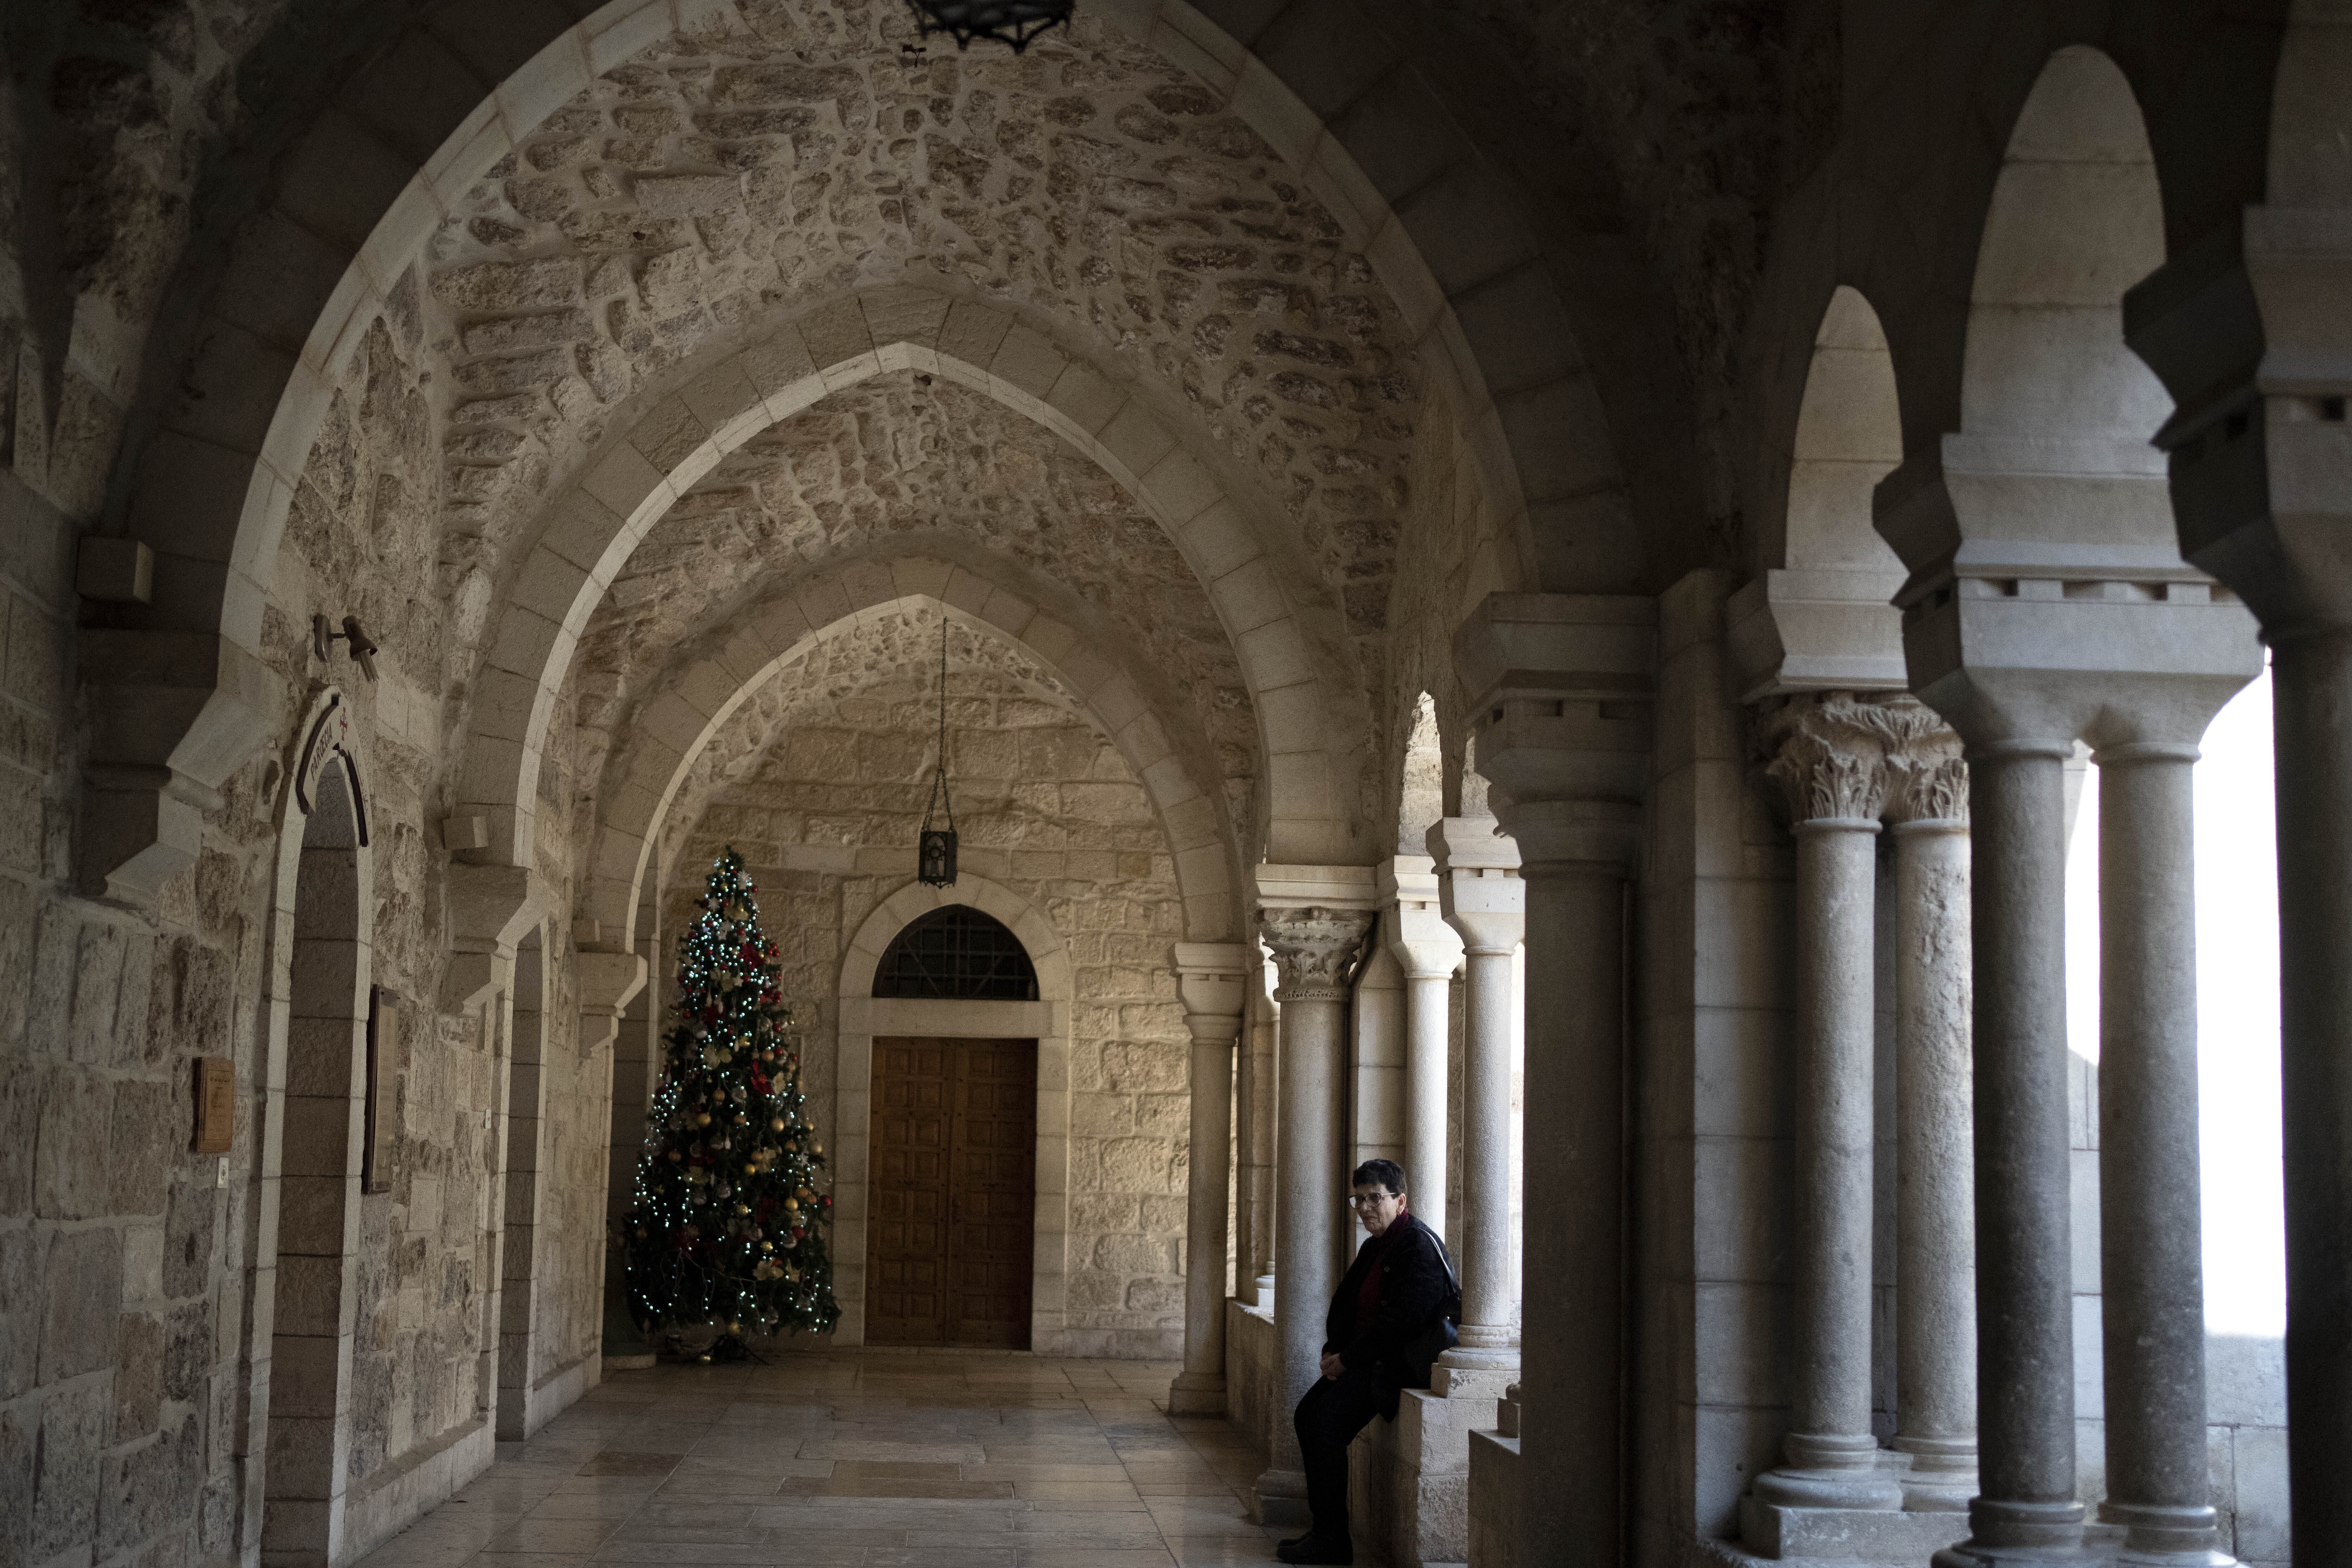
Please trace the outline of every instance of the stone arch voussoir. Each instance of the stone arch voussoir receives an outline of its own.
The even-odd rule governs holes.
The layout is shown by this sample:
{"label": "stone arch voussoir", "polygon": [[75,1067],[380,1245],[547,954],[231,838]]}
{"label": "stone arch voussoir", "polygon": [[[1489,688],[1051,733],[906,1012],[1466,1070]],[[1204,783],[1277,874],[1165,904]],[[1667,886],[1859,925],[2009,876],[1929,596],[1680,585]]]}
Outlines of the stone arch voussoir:
{"label": "stone arch voussoir", "polygon": [[[757,432],[793,416],[833,391],[887,372],[912,370],[948,377],[1048,426],[1109,473],[1166,529],[1217,611],[1259,712],[1269,856],[1306,864],[1344,859],[1360,825],[1348,797],[1355,738],[1339,719],[1360,709],[1359,698],[1318,664],[1313,639],[1249,513],[1138,396],[1005,310],[976,300],[897,285],[849,297],[712,365],[648,413],[556,500],[502,607],[499,630],[475,686],[473,723],[459,788],[465,808],[492,820],[492,855],[509,862],[530,846],[539,761],[571,658],[596,607],[640,541],[696,480]],[[674,437],[650,453],[633,443],[647,431],[699,431],[683,452]],[[984,605],[961,607],[992,621]],[[818,626],[849,612],[845,602]]]}
{"label": "stone arch voussoir", "polygon": [[635,720],[637,742],[602,807],[588,871],[584,914],[635,936],[634,921],[645,877],[659,874],[651,856],[656,835],[694,763],[732,714],[779,669],[851,620],[916,598],[935,602],[971,628],[1018,643],[1080,694],[1083,714],[1111,739],[1147,791],[1167,834],[1185,908],[1186,931],[1196,940],[1222,940],[1241,926],[1235,895],[1236,846],[1219,805],[1214,779],[1199,778],[1173,745],[1134,674],[1100,655],[1084,658],[1077,634],[1018,593],[967,568],[921,557],[861,565],[814,582],[764,610],[716,653],[686,668],[652,695]]}

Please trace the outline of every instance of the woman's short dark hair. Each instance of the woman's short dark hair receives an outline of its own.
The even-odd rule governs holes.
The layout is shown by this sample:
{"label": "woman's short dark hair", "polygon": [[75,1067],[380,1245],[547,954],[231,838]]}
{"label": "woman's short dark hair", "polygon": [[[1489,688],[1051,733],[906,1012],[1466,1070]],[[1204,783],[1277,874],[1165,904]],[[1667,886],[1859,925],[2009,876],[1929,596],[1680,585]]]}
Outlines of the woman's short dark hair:
{"label": "woman's short dark hair", "polygon": [[1374,1158],[1357,1166],[1351,1176],[1351,1185],[1378,1184],[1391,1195],[1403,1196],[1407,1191],[1405,1172],[1399,1163],[1384,1158]]}

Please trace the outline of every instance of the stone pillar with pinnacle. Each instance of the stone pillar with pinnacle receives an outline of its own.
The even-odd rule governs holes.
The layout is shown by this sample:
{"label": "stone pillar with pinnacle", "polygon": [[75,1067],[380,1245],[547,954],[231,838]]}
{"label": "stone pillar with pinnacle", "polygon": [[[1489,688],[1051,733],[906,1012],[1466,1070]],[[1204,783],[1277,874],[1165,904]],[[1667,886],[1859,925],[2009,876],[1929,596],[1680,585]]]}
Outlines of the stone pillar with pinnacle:
{"label": "stone pillar with pinnacle", "polygon": [[1305,1479],[1290,1414],[1318,1377],[1326,1310],[1338,1283],[1347,1175],[1343,1138],[1344,1030],[1349,978],[1371,924],[1376,890],[1371,868],[1261,866],[1257,868],[1260,935],[1277,969],[1282,1006],[1279,1053],[1281,1120],[1276,1186],[1281,1281],[1276,1297],[1276,1394],[1269,1464],[1255,1486],[1255,1514],[1261,1525],[1307,1525]]}
{"label": "stone pillar with pinnacle", "polygon": [[[2298,1565],[2352,1563],[2352,204],[2337,152],[2352,135],[2352,108],[2340,88],[2340,29],[2298,13],[2284,38],[2265,204],[2231,215],[2228,245],[2187,247],[2124,298],[2127,341],[2163,379],[2179,410],[2154,439],[2169,456],[2170,501],[2184,554],[2242,597],[2271,647],[2273,689],[2286,1270],[2290,1302],[2285,1349],[2292,1557]],[[2158,803],[2116,800],[2143,822],[2161,816]],[[2115,1490],[2117,1503],[2154,1502]],[[2102,1059],[2103,1095],[2114,1065]]]}
{"label": "stone pillar with pinnacle", "polygon": [[1224,1311],[1234,1051],[1242,1028],[1244,980],[1251,967],[1251,950],[1240,944],[1178,942],[1173,952],[1180,994],[1192,1037],[1187,1232],[1186,1308],[1183,1370],[1171,1383],[1168,1407],[1171,1415],[1216,1415],[1225,1411]]}
{"label": "stone pillar with pinnacle", "polygon": [[1465,1302],[1457,1345],[1444,1352],[1433,1374],[1432,1390],[1445,1396],[1497,1397],[1520,1369],[1517,1309],[1510,1280],[1510,1129],[1513,1020],[1513,955],[1526,933],[1526,887],[1518,874],[1519,850],[1489,816],[1444,818],[1427,833],[1445,921],[1459,936],[1465,971],[1463,1133],[1464,1203],[1456,1251]]}
{"label": "stone pillar with pinnacle", "polygon": [[1450,1233],[1447,1208],[1449,1038],[1452,976],[1462,962],[1462,943],[1441,911],[1437,879],[1426,856],[1398,855],[1377,868],[1382,935],[1405,978],[1405,1159],[1411,1209],[1416,1217],[1452,1243],[1461,1233],[1458,1226]]}
{"label": "stone pillar with pinnacle", "polygon": [[1786,1508],[1896,1510],[1903,1505],[1900,1485],[1879,1463],[1879,1446],[1872,1426],[1872,1312],[1874,1142],[1874,963],[1875,846],[1886,791],[1888,721],[1879,704],[1836,692],[1792,699],[1767,718],[1770,772],[1787,790],[1798,847],[1796,909],[1798,1068],[1795,1085],[1796,1265],[1790,1420],[1780,1466],[1757,1478],[1753,1500]]}
{"label": "stone pillar with pinnacle", "polygon": [[[1478,771],[1492,784],[1500,825],[1517,843],[1527,884],[1524,1117],[1546,1194],[1573,1194],[1574,1202],[1528,1201],[1523,1206],[1518,1563],[1531,1565],[1571,1562],[1618,1563],[1627,1552],[1624,1387],[1630,1365],[1625,1300],[1631,1276],[1626,1223],[1628,885],[1638,870],[1643,804],[1652,763],[1658,605],[1651,596],[1495,594],[1471,613],[1454,637],[1455,670],[1472,700]],[[1483,1453],[1473,1448],[1474,1489]]]}
{"label": "stone pillar with pinnacle", "polygon": [[1927,721],[1888,758],[1895,775],[1889,803],[1895,857],[1896,1417],[1893,1448],[1910,1457],[1907,1469],[1898,1472],[1907,1510],[1924,1512],[1964,1511],[1977,1489],[1976,1391],[1970,1075],[1968,777],[1957,736],[1916,702],[1913,710]]}
{"label": "stone pillar with pinnacle", "polygon": [[[1901,596],[1910,684],[1964,741],[1971,838],[1973,1079],[1979,1492],[1969,1503],[1969,1538],[1936,1556],[1939,1568],[2074,1558],[2083,1550],[2084,1516],[2078,1488],[2064,944],[2064,765],[2080,739],[2126,768],[2182,761],[2213,715],[2262,666],[2253,618],[2182,561],[2162,478],[2132,459],[2096,473],[2050,473],[2039,449],[1957,437],[1916,454],[1876,489],[1876,527],[1915,569]],[[2101,1098],[2120,1072],[2130,1104],[2118,1121],[2102,1115],[2101,1186],[2104,1268],[2108,1513],[2133,1560],[2208,1563],[2217,1555],[2204,1469],[2179,1458],[2203,1437],[2201,1282],[2174,1266],[2199,1230],[2195,1148],[2173,1134],[2195,1124],[2194,1023],[2176,992],[2147,982],[2149,966],[2194,967],[2186,877],[2163,877],[2156,928],[2106,932],[2108,1002],[2137,1016],[2127,1035],[2105,1032]],[[2186,818],[2160,788],[2118,802],[2126,841]],[[2038,552],[2025,563],[2012,545],[2029,519]],[[2095,516],[2096,537],[2073,531]]]}

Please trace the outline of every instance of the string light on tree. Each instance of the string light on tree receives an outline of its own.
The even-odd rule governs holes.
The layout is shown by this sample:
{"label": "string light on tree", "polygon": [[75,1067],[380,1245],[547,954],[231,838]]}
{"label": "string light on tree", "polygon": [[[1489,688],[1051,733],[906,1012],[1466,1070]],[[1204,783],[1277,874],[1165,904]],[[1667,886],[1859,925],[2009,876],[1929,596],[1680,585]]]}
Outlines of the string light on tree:
{"label": "string light on tree", "polygon": [[730,1361],[745,1355],[742,1334],[829,1331],[837,1320],[827,1238],[833,1199],[823,1192],[824,1150],[804,1113],[798,1047],[778,986],[777,946],[761,931],[752,881],[731,847],[715,862],[681,949],[677,1023],[667,1037],[664,1072],[651,1111],[624,1241],[632,1313],[649,1333],[708,1325],[722,1331],[709,1358]]}

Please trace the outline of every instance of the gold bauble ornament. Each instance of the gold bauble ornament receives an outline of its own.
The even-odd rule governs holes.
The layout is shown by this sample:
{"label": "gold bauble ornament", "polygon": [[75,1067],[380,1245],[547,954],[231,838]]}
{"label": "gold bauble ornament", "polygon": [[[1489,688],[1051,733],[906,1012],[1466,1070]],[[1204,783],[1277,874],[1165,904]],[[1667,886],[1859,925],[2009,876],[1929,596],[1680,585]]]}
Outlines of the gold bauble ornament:
{"label": "gold bauble ornament", "polygon": [[781,1117],[772,1119],[771,1125],[772,1131],[781,1131],[784,1129],[786,1124],[784,1119]]}
{"label": "gold bauble ornament", "polygon": [[790,1212],[797,1212],[801,1205],[796,1198],[788,1197],[784,1202],[783,1207]]}
{"label": "gold bauble ornament", "polygon": [[707,1111],[698,1113],[694,1122],[698,1126],[709,1126],[713,1120],[711,1114]]}

